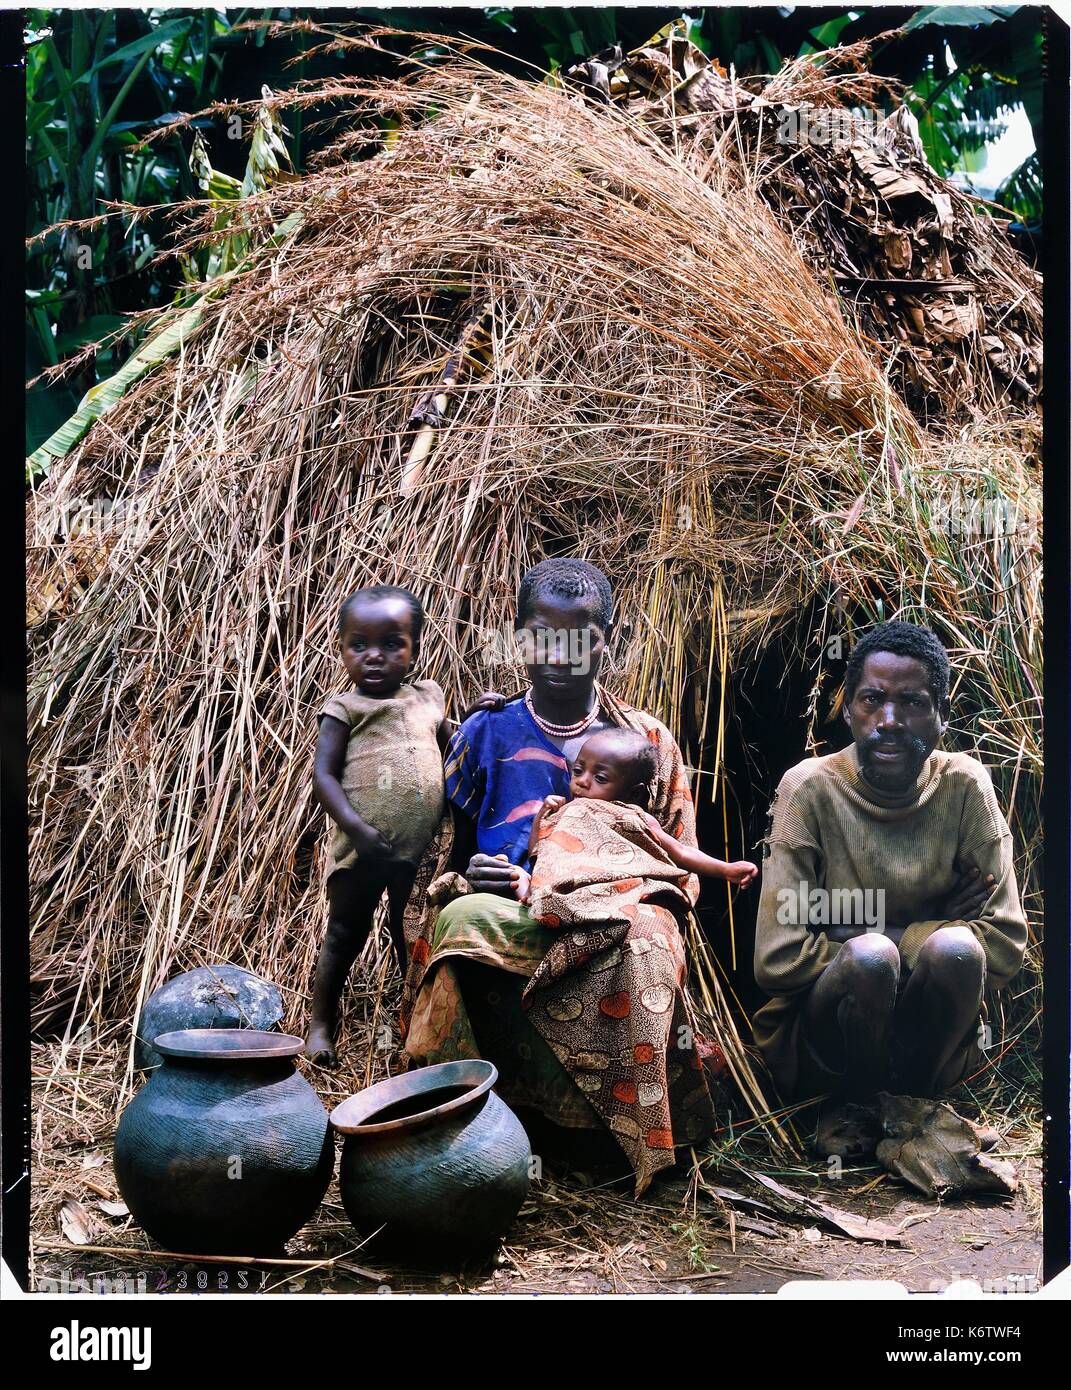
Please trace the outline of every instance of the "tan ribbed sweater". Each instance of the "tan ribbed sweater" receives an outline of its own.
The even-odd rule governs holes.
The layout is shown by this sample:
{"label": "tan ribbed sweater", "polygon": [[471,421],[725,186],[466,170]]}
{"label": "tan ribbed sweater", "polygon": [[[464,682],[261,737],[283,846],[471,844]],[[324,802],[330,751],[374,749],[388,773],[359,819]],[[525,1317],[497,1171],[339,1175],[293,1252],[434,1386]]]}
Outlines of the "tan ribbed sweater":
{"label": "tan ribbed sweater", "polygon": [[1028,938],[1013,867],[1011,835],[986,768],[969,755],[936,751],[929,756],[911,792],[896,798],[873,790],[861,777],[856,749],[853,745],[837,753],[800,762],[782,777],[771,808],[771,825],[765,844],[755,950],[755,981],[772,998],[754,1015],[754,1035],[783,1094],[790,1095],[798,1079],[800,1010],[807,993],[841,948],[814,920],[818,911],[806,901],[809,889],[884,890],[884,926],[905,929],[899,947],[904,968],[913,969],[925,939],[948,922],[939,915],[961,869],[972,865],[995,878],[994,890],[977,919],[966,923],[986,951],[988,989],[1004,986],[1019,969]]}

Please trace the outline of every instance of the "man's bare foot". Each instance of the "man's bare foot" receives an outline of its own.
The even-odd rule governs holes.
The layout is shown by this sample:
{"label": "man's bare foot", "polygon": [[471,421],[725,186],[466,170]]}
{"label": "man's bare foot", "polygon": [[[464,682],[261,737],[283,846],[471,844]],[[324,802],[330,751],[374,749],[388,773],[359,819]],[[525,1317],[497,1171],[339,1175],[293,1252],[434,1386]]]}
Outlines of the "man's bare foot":
{"label": "man's bare foot", "polygon": [[334,1068],[339,1064],[333,1041],[329,1032],[326,1028],[314,1025],[310,1028],[305,1042],[304,1053],[309,1059],[318,1065],[327,1068]]}
{"label": "man's bare foot", "polygon": [[881,1124],[875,1106],[842,1101],[831,1101],[824,1105],[819,1117],[814,1151],[821,1158],[836,1156],[846,1161],[855,1161],[872,1157],[882,1136]]}

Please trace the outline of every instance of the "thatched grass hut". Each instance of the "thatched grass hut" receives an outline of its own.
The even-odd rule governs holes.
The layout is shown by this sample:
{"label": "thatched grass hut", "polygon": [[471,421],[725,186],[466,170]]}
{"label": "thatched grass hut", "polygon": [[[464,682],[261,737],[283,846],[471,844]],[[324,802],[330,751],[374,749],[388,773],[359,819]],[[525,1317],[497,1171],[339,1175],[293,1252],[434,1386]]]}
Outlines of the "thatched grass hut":
{"label": "thatched grass hut", "polygon": [[[840,641],[879,616],[927,620],[947,643],[955,672],[953,741],[992,767],[1017,837],[1031,918],[1037,924],[1041,710],[1037,423],[1026,366],[1017,399],[992,371],[986,411],[948,425],[899,395],[907,337],[866,335],[786,203],[772,195],[751,95],[731,110],[678,109],[673,93],[656,113],[494,73],[469,55],[402,79],[295,92],[278,102],[339,103],[340,133],[312,170],[235,203],[221,231],[217,203],[187,207],[181,246],[214,244],[240,224],[249,247],[235,266],[155,327],[167,344],[70,451],[55,458],[30,507],[33,978],[38,1026],[68,1038],[130,1021],[147,993],[177,969],[228,958],[286,986],[292,1027],[300,1022],[320,931],[324,818],[310,800],[316,708],[340,680],[332,629],[341,598],[370,580],[407,584],[426,600],[424,671],[451,693],[455,714],[478,689],[516,684],[507,643],[517,582],[526,567],[547,554],[578,553],[603,567],[615,585],[619,618],[610,686],[672,726],[694,768],[707,823],[743,852],[726,766],[770,735],[738,701],[737,676],[774,643],[795,695],[782,717],[821,744]],[[953,195],[961,279],[980,245],[975,292],[997,273],[1036,299],[1037,287],[996,228]],[[702,990],[719,1010],[718,976],[736,988],[748,972],[719,930],[695,941]],[[840,104],[845,92],[812,68],[796,74],[798,99]],[[881,158],[911,162],[859,132]],[[824,148],[792,158],[834,159]]]}

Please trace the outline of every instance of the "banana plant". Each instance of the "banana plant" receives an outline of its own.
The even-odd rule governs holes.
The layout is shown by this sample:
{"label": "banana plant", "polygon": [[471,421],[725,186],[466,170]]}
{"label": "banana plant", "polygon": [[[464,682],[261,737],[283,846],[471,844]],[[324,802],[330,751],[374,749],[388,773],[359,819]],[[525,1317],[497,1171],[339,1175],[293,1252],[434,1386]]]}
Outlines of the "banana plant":
{"label": "banana plant", "polygon": [[258,193],[280,180],[293,177],[293,165],[284,137],[288,134],[273,103],[273,94],[267,86],[262,86],[262,104],[256,113],[245,172],[241,180],[214,168],[204,138],[198,130],[194,132],[190,168],[201,192],[220,207],[212,227],[219,235],[213,246],[196,255],[182,256],[182,272],[187,282],[208,281],[232,268],[247,252],[251,243],[251,229],[234,207],[243,197]]}
{"label": "banana plant", "polygon": [[[34,238],[56,223],[84,223],[102,212],[101,200],[172,200],[182,189],[158,152],[133,154],[137,139],[126,116],[150,103],[145,128],[161,113],[160,87],[170,96],[175,84],[167,82],[195,23],[191,17],[171,17],[151,27],[107,11],[76,10],[59,12],[36,10],[27,13],[26,43],[28,232]],[[147,259],[147,235],[140,229],[127,238],[115,219],[91,227],[70,226],[31,245],[27,266],[28,368],[31,376],[91,342],[107,342],[121,323],[115,286],[138,276]],[[32,440],[54,423],[55,407],[68,392],[39,387],[30,393],[27,425]],[[104,365],[118,365],[117,352],[106,349]],[[92,380],[92,369],[82,374],[83,383]]]}
{"label": "banana plant", "polygon": [[985,162],[986,146],[1002,136],[1013,108],[1022,104],[1032,125],[1036,147],[1041,148],[1042,74],[1043,34],[1036,16],[1025,6],[976,7],[937,6],[920,9],[904,24],[904,33],[928,36],[932,51],[926,67],[913,84],[910,100],[919,123],[920,137],[931,164],[943,173],[976,172]]}
{"label": "banana plant", "polygon": [[77,10],[32,9],[25,12],[27,211],[27,376],[31,379],[83,348],[98,344],[95,361],[87,360],[68,381],[33,385],[27,399],[27,445],[31,449],[52,433],[98,376],[113,374],[132,347],[118,332],[127,310],[166,303],[174,293],[175,269],[155,263],[162,227],[151,215],[132,225],[114,215],[96,223],[108,202],[154,206],[196,196],[196,184],[178,136],[143,144],[143,136],[216,99],[223,71],[223,53],[253,46],[250,36],[235,31],[253,10]]}
{"label": "banana plant", "polygon": [[293,177],[292,162],[283,137],[287,134],[274,106],[272,91],[263,87],[263,102],[255,118],[245,173],[241,181],[213,168],[201,132],[194,131],[189,166],[199,188],[211,201],[221,205],[213,226],[221,235],[213,247],[197,256],[182,256],[182,270],[188,285],[198,287],[194,298],[185,290],[176,297],[175,310],[115,373],[90,387],[70,417],[30,454],[26,465],[31,481],[49,470],[56,458],[65,456],[85,435],[93,422],[119,401],[134,382],[176,352],[201,322],[205,305],[220,292],[236,270],[245,266],[258,250],[269,249],[287,239],[299,227],[301,218],[291,214],[259,245],[241,211],[240,198],[262,191],[281,178]]}
{"label": "banana plant", "polygon": [[176,352],[200,325],[206,305],[222,292],[237,272],[246,268],[255,256],[281,245],[299,230],[303,217],[301,213],[290,213],[262,243],[249,251],[230,269],[219,274],[200,295],[185,305],[179,304],[170,312],[165,314],[162,326],[138,347],[134,353],[115,374],[91,387],[72,416],[28,457],[27,476],[31,482],[46,474],[57,458],[63,457],[82,440],[93,423],[120,400],[131,386],[151,369],[160,365]]}

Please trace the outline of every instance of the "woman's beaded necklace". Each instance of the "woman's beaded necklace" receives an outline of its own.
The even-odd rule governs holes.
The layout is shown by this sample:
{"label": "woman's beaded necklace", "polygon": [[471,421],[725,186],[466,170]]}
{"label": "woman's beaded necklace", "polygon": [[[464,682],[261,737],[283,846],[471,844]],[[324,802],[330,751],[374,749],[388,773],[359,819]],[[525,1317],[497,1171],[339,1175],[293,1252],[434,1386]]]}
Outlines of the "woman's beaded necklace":
{"label": "woman's beaded necklace", "polygon": [[583,732],[596,721],[599,711],[599,701],[596,695],[590,712],[572,725],[558,725],[544,719],[537,714],[534,708],[530,690],[523,696],[526,708],[539,729],[552,738],[571,738]]}

